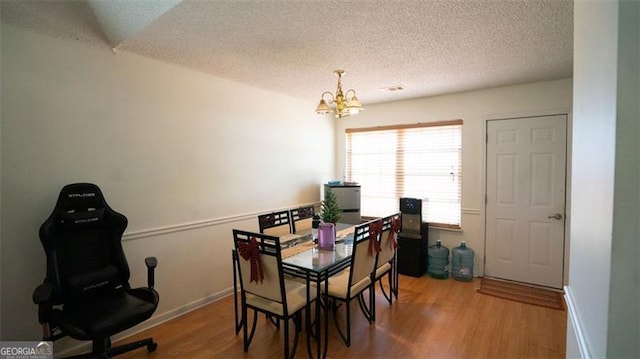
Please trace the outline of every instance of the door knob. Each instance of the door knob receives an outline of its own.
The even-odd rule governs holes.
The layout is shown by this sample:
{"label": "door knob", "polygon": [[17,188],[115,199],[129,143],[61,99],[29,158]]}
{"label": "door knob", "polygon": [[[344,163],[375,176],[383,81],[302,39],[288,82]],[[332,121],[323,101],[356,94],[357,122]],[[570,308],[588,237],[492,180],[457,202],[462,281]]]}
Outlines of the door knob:
{"label": "door knob", "polygon": [[554,219],[559,220],[563,218],[562,214],[558,213],[555,214],[551,216],[548,216],[548,219]]}

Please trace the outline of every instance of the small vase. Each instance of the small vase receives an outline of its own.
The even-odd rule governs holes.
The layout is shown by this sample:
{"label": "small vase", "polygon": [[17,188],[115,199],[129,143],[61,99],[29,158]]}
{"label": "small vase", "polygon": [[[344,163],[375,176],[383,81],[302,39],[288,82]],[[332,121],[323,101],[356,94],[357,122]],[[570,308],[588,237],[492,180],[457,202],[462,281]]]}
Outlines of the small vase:
{"label": "small vase", "polygon": [[318,245],[319,249],[330,250],[334,250],[335,246],[336,231],[334,223],[320,223],[318,230]]}

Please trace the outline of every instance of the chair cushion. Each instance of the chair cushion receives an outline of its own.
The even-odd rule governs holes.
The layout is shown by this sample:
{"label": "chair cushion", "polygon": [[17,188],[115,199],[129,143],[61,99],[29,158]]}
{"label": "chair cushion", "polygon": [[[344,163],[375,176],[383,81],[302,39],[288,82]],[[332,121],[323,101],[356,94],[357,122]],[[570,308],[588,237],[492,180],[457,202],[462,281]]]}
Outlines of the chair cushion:
{"label": "chair cushion", "polygon": [[[307,304],[306,283],[295,280],[285,279],[286,297],[287,299],[288,313],[293,314],[302,308]],[[280,316],[284,315],[283,303],[248,293],[246,293],[246,301],[248,305],[273,313]],[[315,300],[316,296],[316,291],[315,286],[311,285],[309,289],[310,299],[309,297],[309,302]]]}
{"label": "chair cushion", "polygon": [[[334,297],[343,299],[347,299],[347,289],[348,289],[350,270],[343,270],[342,272],[329,278],[328,295]],[[351,299],[357,295],[367,287],[371,284],[371,280],[368,276],[357,282],[351,286]],[[323,285],[321,289],[324,291],[325,286]]]}
{"label": "chair cushion", "polygon": [[391,270],[391,264],[387,262],[387,263],[382,264],[381,266],[376,269],[375,278],[378,279]]}
{"label": "chair cushion", "polygon": [[61,329],[71,337],[82,340],[89,340],[99,338],[106,338],[134,326],[151,317],[158,304],[158,294],[153,289],[145,288],[122,290],[92,296],[85,296],[76,302],[67,302],[62,309],[56,309],[52,312],[53,322],[61,327]]}
{"label": "chair cushion", "polygon": [[305,218],[307,219],[302,219],[294,222],[295,224],[295,228],[296,232],[300,232],[312,228],[312,224],[313,220],[312,218]]}
{"label": "chair cushion", "polygon": [[281,237],[282,236],[286,236],[290,234],[290,226],[288,222],[285,224],[264,229],[263,233],[268,235]]}
{"label": "chair cushion", "polygon": [[67,280],[69,295],[75,296],[92,295],[97,295],[101,292],[113,290],[116,286],[122,284],[118,281],[119,269],[112,265],[109,265],[92,271],[69,276],[68,280]]}

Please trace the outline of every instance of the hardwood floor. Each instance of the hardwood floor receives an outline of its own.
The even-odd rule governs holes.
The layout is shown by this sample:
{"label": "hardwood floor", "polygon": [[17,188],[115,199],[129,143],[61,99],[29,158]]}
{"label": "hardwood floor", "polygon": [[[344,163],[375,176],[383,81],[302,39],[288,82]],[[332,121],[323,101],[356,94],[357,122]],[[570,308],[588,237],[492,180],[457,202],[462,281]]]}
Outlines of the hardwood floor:
{"label": "hardwood floor", "polygon": [[[352,346],[347,348],[338,335],[332,319],[330,317],[328,358],[558,358],[565,358],[566,312],[529,305],[475,293],[481,279],[477,278],[470,282],[460,282],[452,279],[438,280],[425,276],[418,278],[400,275],[400,299],[390,306],[376,287],[376,322],[370,327],[354,301],[352,309]],[[152,335],[159,345],[155,352],[149,353],[142,349],[120,356],[122,358],[281,358],[283,354],[283,330],[278,330],[260,314],[255,336],[247,354],[243,352],[242,333],[235,335],[233,324],[233,298],[228,297],[129,338],[125,341]],[[306,333],[300,335],[296,358],[307,358]],[[343,307],[338,313],[344,317]]]}

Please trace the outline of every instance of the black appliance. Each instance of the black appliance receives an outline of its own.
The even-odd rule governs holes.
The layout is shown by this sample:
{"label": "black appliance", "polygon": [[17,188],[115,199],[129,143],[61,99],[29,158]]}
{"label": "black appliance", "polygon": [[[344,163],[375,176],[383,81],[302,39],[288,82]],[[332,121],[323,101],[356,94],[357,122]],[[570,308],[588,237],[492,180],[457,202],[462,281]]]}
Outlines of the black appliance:
{"label": "black appliance", "polygon": [[400,198],[401,226],[400,232],[398,236],[397,263],[399,273],[402,274],[417,277],[421,277],[427,270],[428,225],[422,222],[422,200],[413,198]]}

